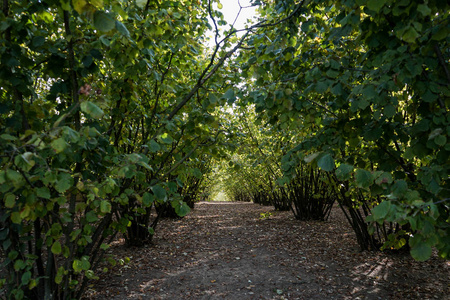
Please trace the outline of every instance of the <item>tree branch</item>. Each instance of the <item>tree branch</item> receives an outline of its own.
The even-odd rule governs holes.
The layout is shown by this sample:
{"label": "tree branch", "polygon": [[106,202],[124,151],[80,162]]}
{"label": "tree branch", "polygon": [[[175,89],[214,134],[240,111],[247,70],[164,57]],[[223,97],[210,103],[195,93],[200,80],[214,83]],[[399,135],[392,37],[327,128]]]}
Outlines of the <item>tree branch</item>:
{"label": "tree branch", "polygon": [[440,64],[441,64],[442,68],[443,68],[446,75],[448,84],[450,85],[450,73],[447,67],[447,65],[442,53],[437,43],[435,44],[434,45],[434,49]]}

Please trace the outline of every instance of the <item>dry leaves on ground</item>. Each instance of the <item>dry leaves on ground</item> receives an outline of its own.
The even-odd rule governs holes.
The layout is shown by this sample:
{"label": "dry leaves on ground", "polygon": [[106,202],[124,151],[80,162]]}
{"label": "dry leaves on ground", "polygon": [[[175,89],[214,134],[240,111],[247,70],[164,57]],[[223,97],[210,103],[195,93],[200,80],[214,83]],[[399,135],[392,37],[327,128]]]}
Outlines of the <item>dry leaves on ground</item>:
{"label": "dry leaves on ground", "polygon": [[416,262],[406,254],[359,252],[353,233],[338,207],[334,207],[330,220],[325,222],[301,222],[294,219],[291,212],[277,212],[272,208],[249,203],[213,202],[202,202],[185,218],[176,220],[168,219],[161,221],[153,244],[142,248],[126,248],[119,242],[109,250],[117,258],[130,257],[130,262],[112,269],[91,285],[86,294],[86,299],[283,299],[450,299],[450,263],[434,257],[425,262]]}

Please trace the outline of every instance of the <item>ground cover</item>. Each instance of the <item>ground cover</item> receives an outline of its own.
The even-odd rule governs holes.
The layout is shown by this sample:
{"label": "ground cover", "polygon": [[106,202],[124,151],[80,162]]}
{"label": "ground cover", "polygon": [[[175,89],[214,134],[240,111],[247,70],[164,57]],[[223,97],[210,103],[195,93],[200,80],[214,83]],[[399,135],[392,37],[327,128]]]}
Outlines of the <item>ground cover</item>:
{"label": "ground cover", "polygon": [[450,299],[450,264],[434,256],[426,262],[416,262],[406,253],[376,253],[359,251],[352,231],[339,208],[334,206],[329,222],[301,222],[294,219],[291,212],[279,212],[270,207],[247,203],[225,202],[200,202],[188,217],[179,220],[163,219],[153,244],[140,248],[126,248],[120,239],[108,250],[116,257],[129,257],[131,262],[112,268],[109,272],[100,275],[100,279],[93,282],[85,295],[86,299],[378,299]]}

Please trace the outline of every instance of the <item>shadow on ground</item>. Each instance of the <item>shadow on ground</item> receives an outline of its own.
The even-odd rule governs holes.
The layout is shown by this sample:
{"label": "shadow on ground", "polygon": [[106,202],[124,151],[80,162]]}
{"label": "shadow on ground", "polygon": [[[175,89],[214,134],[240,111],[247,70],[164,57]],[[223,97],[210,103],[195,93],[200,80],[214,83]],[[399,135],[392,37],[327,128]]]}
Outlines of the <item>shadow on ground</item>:
{"label": "shadow on ground", "polygon": [[114,268],[93,284],[86,294],[86,298],[97,299],[288,299],[450,299],[450,268],[449,263],[434,257],[425,263],[416,262],[406,255],[391,255],[380,253],[359,252],[352,232],[338,208],[334,207],[330,220],[326,222],[302,222],[295,220],[290,212],[275,212],[272,207],[264,207],[249,203],[213,203],[201,202],[190,215],[180,220],[163,220],[152,245],[141,248],[127,249],[119,243],[110,250],[116,257],[128,257],[132,260],[129,264]]}

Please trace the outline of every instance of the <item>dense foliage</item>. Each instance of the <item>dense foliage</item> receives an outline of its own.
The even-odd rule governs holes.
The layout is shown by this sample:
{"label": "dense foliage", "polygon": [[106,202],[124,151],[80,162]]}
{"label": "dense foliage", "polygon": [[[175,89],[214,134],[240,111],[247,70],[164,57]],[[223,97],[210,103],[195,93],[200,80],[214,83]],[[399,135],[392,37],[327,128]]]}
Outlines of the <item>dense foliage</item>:
{"label": "dense foliage", "polygon": [[230,54],[218,51],[219,45],[214,53],[206,55],[204,33],[209,27],[207,16],[217,14],[201,1],[158,2],[146,1],[110,1],[94,0],[50,1],[3,1],[1,20],[1,65],[0,140],[1,156],[0,187],[2,196],[0,241],[5,258],[3,266],[8,272],[1,283],[6,285],[10,298],[63,299],[80,297],[88,280],[96,277],[94,271],[110,241],[120,232],[129,245],[140,245],[151,240],[158,220],[154,209],[169,206],[181,217],[189,212],[189,206],[182,200],[195,194],[211,155],[221,156],[215,146],[223,136],[217,117],[213,116],[214,106],[226,100],[209,92],[226,88],[217,72]]}
{"label": "dense foliage", "polygon": [[[428,259],[434,246],[445,259],[450,254],[449,184],[450,85],[449,58],[449,4],[438,0],[252,1],[259,8],[260,20],[238,33],[232,26],[219,33],[225,23],[220,12],[213,10],[213,1],[87,0],[3,0],[0,16],[0,160],[0,241],[4,258],[0,284],[5,285],[9,298],[57,299],[80,298],[109,244],[117,234],[122,234],[129,245],[141,245],[151,240],[162,213],[186,215],[195,200],[208,194],[215,182],[203,181],[208,171],[220,169],[225,175],[220,185],[229,198],[265,202],[268,195],[280,209],[289,209],[296,188],[307,178],[318,192],[307,199],[336,199],[347,214],[363,248],[410,246],[412,256],[419,260]],[[205,35],[212,28],[214,43],[207,49]]]}
{"label": "dense foliage", "polygon": [[[248,43],[254,51],[241,52],[242,78],[253,77],[246,87],[248,93],[242,103],[254,103],[260,119],[280,128],[286,128],[298,122],[298,133],[304,138],[281,159],[285,180],[295,177],[297,166],[303,161],[316,165],[336,180],[337,192],[344,196],[340,203],[352,210],[361,206],[372,209],[372,213],[358,211],[351,221],[358,223],[365,236],[387,222],[392,229],[386,236],[388,242],[385,247],[399,248],[409,244],[413,258],[424,261],[431,255],[432,247],[436,247],[442,257],[448,257],[450,249],[449,204],[449,145],[448,140],[450,120],[448,115],[450,74],[448,69],[449,51],[449,4],[444,1],[396,1],[350,0],[346,1],[276,1],[273,5],[265,4],[260,7],[261,16],[268,19],[293,16],[285,23],[281,23],[273,30],[260,29]],[[368,229],[365,221],[373,221]]]}

